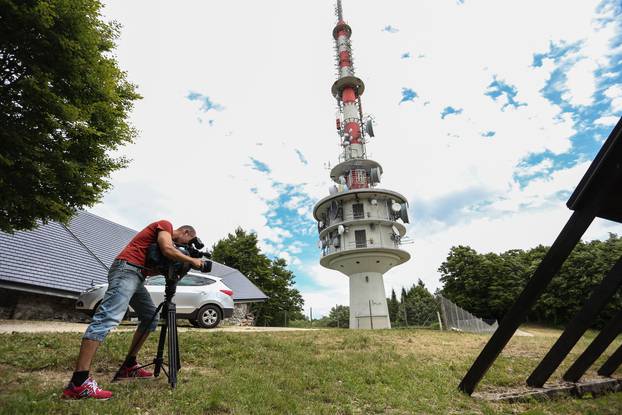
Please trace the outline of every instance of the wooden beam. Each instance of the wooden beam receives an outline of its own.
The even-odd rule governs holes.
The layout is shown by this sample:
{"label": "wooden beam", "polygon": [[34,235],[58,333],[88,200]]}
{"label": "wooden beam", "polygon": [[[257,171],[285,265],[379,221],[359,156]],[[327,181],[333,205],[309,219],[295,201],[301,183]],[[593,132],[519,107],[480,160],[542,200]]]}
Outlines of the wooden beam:
{"label": "wooden beam", "polygon": [[609,358],[599,369],[597,373],[602,376],[611,376],[617,369],[622,363],[622,344]]}
{"label": "wooden beam", "polygon": [[506,314],[499,326],[462,380],[459,386],[460,390],[470,395],[520,325],[524,320],[529,311],[553,278],[596,216],[597,209],[596,204],[591,204],[582,209],[574,211],[564,227],[543,259],[517,300]]}
{"label": "wooden beam", "polygon": [[600,284],[594,288],[590,296],[579,312],[571,321],[558,339],[527,380],[527,384],[532,387],[541,387],[548,379],[565,358],[581,337],[594,321],[600,311],[605,307],[607,303],[616,292],[622,281],[622,256],[603,279]]}
{"label": "wooden beam", "polygon": [[613,317],[576,361],[570,367],[563,376],[563,380],[570,382],[577,382],[587,370],[602,354],[618,335],[622,330],[622,309]]}

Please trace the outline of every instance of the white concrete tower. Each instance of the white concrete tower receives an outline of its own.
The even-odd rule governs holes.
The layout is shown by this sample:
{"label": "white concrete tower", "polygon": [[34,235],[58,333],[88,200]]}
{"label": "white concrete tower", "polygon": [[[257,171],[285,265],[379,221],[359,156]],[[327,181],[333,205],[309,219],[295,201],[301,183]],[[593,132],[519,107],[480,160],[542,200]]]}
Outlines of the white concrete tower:
{"label": "white concrete tower", "polygon": [[349,277],[350,299],[350,328],[391,328],[385,293],[383,274],[392,268],[410,259],[409,253],[399,248],[406,231],[404,223],[408,223],[407,199],[397,192],[377,187],[383,170],[379,163],[367,158],[365,146],[369,138],[374,136],[371,118],[362,116],[361,97],[365,88],[363,81],[355,76],[350,39],[353,30],[343,21],[341,1],[336,4],[337,24],[333,30],[337,64],[337,78],[332,87],[332,93],[338,104],[336,124],[341,146],[338,164],[331,169],[330,176],[335,183],[330,190],[330,195],[320,200],[314,207],[313,214],[318,223],[319,245],[322,250],[321,265],[341,272]]}

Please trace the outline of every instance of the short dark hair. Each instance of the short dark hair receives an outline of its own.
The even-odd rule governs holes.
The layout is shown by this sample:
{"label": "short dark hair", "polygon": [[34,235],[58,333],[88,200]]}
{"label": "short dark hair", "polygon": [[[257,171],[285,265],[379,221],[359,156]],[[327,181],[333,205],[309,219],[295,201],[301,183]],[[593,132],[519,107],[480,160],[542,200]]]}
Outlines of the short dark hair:
{"label": "short dark hair", "polygon": [[190,232],[195,234],[196,236],[196,232],[194,228],[195,227],[193,227],[189,225],[183,225],[178,228],[179,230],[186,231],[186,230]]}

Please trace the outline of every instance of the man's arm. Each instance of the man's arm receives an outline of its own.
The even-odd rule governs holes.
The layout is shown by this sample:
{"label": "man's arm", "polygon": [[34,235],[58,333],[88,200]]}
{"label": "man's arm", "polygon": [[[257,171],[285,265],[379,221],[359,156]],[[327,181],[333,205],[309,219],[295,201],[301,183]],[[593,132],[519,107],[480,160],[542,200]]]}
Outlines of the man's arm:
{"label": "man's arm", "polygon": [[172,235],[168,232],[162,230],[158,232],[157,241],[161,251],[164,256],[171,260],[176,261],[187,262],[192,264],[193,268],[200,269],[202,265],[202,260],[198,258],[193,258],[184,254],[177,249],[174,245],[172,238]]}

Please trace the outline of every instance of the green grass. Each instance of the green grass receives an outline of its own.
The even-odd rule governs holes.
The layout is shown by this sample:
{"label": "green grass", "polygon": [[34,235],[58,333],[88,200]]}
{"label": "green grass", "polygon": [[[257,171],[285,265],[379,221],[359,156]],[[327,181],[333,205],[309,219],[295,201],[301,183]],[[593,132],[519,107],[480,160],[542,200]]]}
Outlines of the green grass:
{"label": "green grass", "polygon": [[[194,330],[180,333],[182,367],[178,388],[172,391],[164,379],[111,385],[109,381],[125,354],[132,333],[112,333],[98,352],[92,370],[97,381],[115,392],[114,399],[105,402],[87,401],[65,402],[58,398],[71,373],[80,342],[80,334],[22,334],[0,335],[0,414],[48,413],[211,414],[270,414],[293,413],[322,414],[385,413],[398,414],[500,414],[513,413],[546,414],[618,414],[622,412],[622,392],[589,399],[563,398],[551,401],[511,404],[493,403],[469,397],[458,392],[456,387],[488,336],[424,330],[354,331],[333,329],[313,331],[261,333],[229,333]],[[478,387],[478,391],[488,392],[523,386],[526,377],[559,335],[559,331],[530,328],[536,337],[515,337]],[[156,336],[151,336],[141,354],[145,362],[155,354]],[[572,352],[575,357],[587,346],[594,333],[589,333]],[[565,363],[552,380],[558,380],[569,363]],[[618,341],[607,351],[607,356],[619,345]]]}

